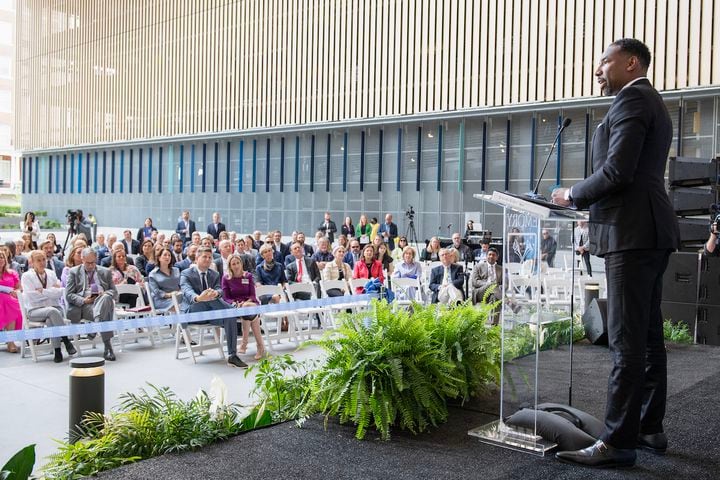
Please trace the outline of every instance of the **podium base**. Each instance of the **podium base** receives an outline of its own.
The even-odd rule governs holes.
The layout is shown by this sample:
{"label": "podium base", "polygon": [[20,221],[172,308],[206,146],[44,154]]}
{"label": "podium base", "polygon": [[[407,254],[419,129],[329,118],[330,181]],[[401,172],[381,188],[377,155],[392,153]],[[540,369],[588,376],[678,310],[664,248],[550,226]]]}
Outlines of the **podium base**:
{"label": "podium base", "polygon": [[484,443],[539,456],[543,456],[558,445],[543,438],[529,430],[508,426],[499,419],[485,425],[477,427],[468,431],[468,435],[477,437]]}

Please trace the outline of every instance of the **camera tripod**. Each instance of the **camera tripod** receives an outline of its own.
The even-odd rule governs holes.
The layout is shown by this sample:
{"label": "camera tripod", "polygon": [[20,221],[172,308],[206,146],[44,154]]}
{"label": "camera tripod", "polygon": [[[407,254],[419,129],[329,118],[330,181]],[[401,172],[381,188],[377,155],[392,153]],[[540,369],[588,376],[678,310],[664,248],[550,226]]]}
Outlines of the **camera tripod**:
{"label": "camera tripod", "polygon": [[75,229],[75,227],[73,223],[68,224],[68,228],[66,236],[60,255],[64,256],[69,239],[77,233]]}
{"label": "camera tripod", "polygon": [[408,242],[408,245],[414,244],[417,246],[418,242],[413,217],[409,217],[409,221],[408,225],[406,229],[405,236]]}

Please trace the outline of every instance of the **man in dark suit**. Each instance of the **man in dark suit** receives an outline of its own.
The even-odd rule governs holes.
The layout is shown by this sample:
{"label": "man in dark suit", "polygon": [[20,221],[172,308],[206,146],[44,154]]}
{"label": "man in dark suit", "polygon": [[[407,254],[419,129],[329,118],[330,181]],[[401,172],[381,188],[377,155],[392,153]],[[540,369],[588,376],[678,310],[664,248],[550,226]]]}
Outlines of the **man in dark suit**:
{"label": "man in dark suit", "polygon": [[[180,286],[182,293],[182,302],[180,306],[183,313],[190,313],[234,308],[222,299],[221,277],[219,273],[209,268],[213,259],[210,248],[201,247],[197,252],[195,265],[183,271],[180,280]],[[229,315],[228,318],[212,320],[208,323],[223,326],[225,330],[228,355],[227,363],[231,366],[244,368],[248,366],[237,356],[237,319]]]}
{"label": "man in dark suit", "polygon": [[323,223],[318,226],[317,230],[322,232],[327,237],[331,244],[334,242],[334,235],[336,231],[337,233],[337,228],[335,222],[331,220],[330,212],[325,212],[324,219]]}
{"label": "man in dark suit", "polygon": [[225,271],[227,271],[227,267],[230,257],[233,253],[232,248],[232,242],[229,240],[223,240],[218,244],[219,255],[218,257],[214,257],[213,262],[215,266],[216,271],[222,276]]}
{"label": "man in dark suit", "polygon": [[463,300],[463,295],[462,290],[464,283],[463,267],[454,263],[455,257],[454,252],[444,248],[439,251],[439,256],[442,264],[436,267],[431,270],[429,288],[432,292],[431,303],[452,303]]}
{"label": "man in dark suit", "polygon": [[[317,263],[310,258],[306,257],[300,243],[296,241],[291,248],[291,253],[292,261],[286,264],[286,277],[289,283],[312,283],[319,294],[319,290],[320,272]],[[299,293],[295,295],[297,299],[304,300],[309,300],[310,296]]]}
{"label": "man in dark suit", "polygon": [[378,234],[382,237],[384,242],[388,245],[388,249],[392,251],[395,246],[395,240],[398,236],[398,232],[397,225],[392,222],[392,214],[386,214],[385,218],[385,222],[380,226],[378,230]]}
{"label": "man in dark suit", "polygon": [[176,232],[180,237],[185,245],[190,241],[192,235],[196,230],[196,226],[194,221],[190,219],[189,211],[183,211],[181,218],[178,222],[176,229]]}
{"label": "man in dark suit", "polygon": [[221,218],[219,212],[214,212],[212,216],[213,221],[207,227],[207,233],[213,236],[213,238],[217,241],[219,237],[220,232],[226,231],[226,226],[221,222]]}
{"label": "man in dark suit", "polygon": [[122,243],[125,249],[126,254],[132,254],[134,255],[139,254],[140,247],[140,243],[136,240],[132,238],[132,232],[129,230],[124,230],[123,234],[124,236]]}
{"label": "man in dark suit", "polygon": [[187,251],[187,254],[184,259],[174,265],[176,267],[182,272],[194,264],[196,252],[199,247],[193,244],[189,244]]}
{"label": "man in dark suit", "polygon": [[279,253],[280,262],[283,262],[286,256],[290,254],[290,250],[288,246],[282,242],[282,235],[281,231],[277,230],[272,233],[272,245],[274,250]]}
{"label": "man in dark suit", "polygon": [[672,123],[662,99],[646,77],[650,61],[650,52],[642,42],[632,39],[621,39],[611,44],[604,53],[595,74],[604,94],[616,96],[608,112],[593,136],[593,175],[569,188],[553,191],[553,201],[561,205],[575,204],[579,208],[590,208],[589,248],[592,254],[604,257],[608,287],[608,338],[613,364],[609,380],[604,432],[595,444],[583,450],[556,453],[559,460],[590,466],[632,466],[636,459],[635,447],[647,448],[655,453],[664,453],[667,447],[667,438],[662,430],[666,403],[667,371],[661,310],[662,280],[670,252],[679,246],[678,224],[664,187],[664,172],[673,134]]}
{"label": "man in dark suit", "polygon": [[55,246],[52,241],[45,241],[40,244],[40,249],[45,253],[46,259],[46,269],[52,269],[59,279],[64,268],[63,262],[58,259],[54,254]]}

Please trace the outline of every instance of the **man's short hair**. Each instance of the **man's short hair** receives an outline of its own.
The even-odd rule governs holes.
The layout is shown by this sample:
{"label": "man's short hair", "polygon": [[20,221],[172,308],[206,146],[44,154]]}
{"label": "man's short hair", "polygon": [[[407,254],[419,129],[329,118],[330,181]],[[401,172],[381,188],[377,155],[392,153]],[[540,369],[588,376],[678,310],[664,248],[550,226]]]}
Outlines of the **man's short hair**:
{"label": "man's short hair", "polygon": [[97,256],[95,250],[89,247],[86,247],[82,249],[81,254],[81,258],[83,259],[87,258],[92,255],[92,256],[96,257]]}
{"label": "man's short hair", "polygon": [[499,255],[498,250],[494,247],[490,247],[487,252],[488,254],[491,253],[491,252],[497,254],[495,255]]}
{"label": "man's short hair", "polygon": [[197,258],[203,254],[207,254],[206,253],[212,256],[212,249],[211,249],[207,247],[198,247],[195,254]]}
{"label": "man's short hair", "polygon": [[649,68],[651,61],[651,54],[649,49],[642,41],[632,38],[622,38],[615,41],[611,44],[617,46],[622,51],[633,56],[637,56],[641,64],[645,69]]}
{"label": "man's short hair", "polygon": [[38,245],[38,249],[41,250],[43,250],[45,246],[46,245],[48,244],[53,245],[53,249],[54,247],[53,242],[48,240],[46,240],[42,242]]}
{"label": "man's short hair", "polygon": [[[45,262],[46,258],[46,256],[44,252],[39,250],[34,250],[30,252],[30,261],[35,261],[33,260],[39,259]],[[46,243],[48,242],[43,242]]]}

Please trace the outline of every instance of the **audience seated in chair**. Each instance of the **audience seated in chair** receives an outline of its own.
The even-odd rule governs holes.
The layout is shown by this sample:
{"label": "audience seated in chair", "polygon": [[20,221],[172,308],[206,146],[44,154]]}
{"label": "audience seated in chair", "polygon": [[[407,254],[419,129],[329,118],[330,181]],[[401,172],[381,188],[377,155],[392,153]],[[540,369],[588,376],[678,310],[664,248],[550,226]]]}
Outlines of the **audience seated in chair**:
{"label": "audience seated in chair", "polygon": [[150,293],[156,310],[163,313],[173,312],[174,308],[172,299],[174,295],[180,292],[180,272],[178,268],[173,266],[174,262],[173,256],[169,249],[164,249],[158,258],[158,263],[155,269],[150,272],[148,279]]}
{"label": "audience seated in chair", "polygon": [[464,297],[462,290],[464,283],[464,276],[462,266],[455,264],[455,252],[444,248],[439,251],[440,260],[442,264],[432,269],[430,277],[429,288],[432,292],[431,303],[439,303],[450,304],[462,301]]}
{"label": "audience seated in chair", "polygon": [[[472,300],[474,304],[482,303],[484,298],[487,303],[493,303],[502,300],[503,271],[501,266],[497,263],[498,253],[494,247],[490,247],[487,252],[486,261],[482,262],[476,264],[471,274],[470,283],[472,294]],[[491,324],[497,325],[499,318],[498,311],[496,308],[491,315]]]}
{"label": "audience seated in chair", "polygon": [[[232,254],[228,262],[228,267],[221,280],[224,300],[237,308],[255,306],[259,304],[255,294],[255,284],[252,274],[244,270],[243,261],[241,256]],[[242,340],[238,353],[245,354],[247,348],[250,330],[252,330],[256,344],[256,352],[255,359],[260,360],[265,354],[265,348],[260,325],[260,319],[259,315],[242,316]]]}

